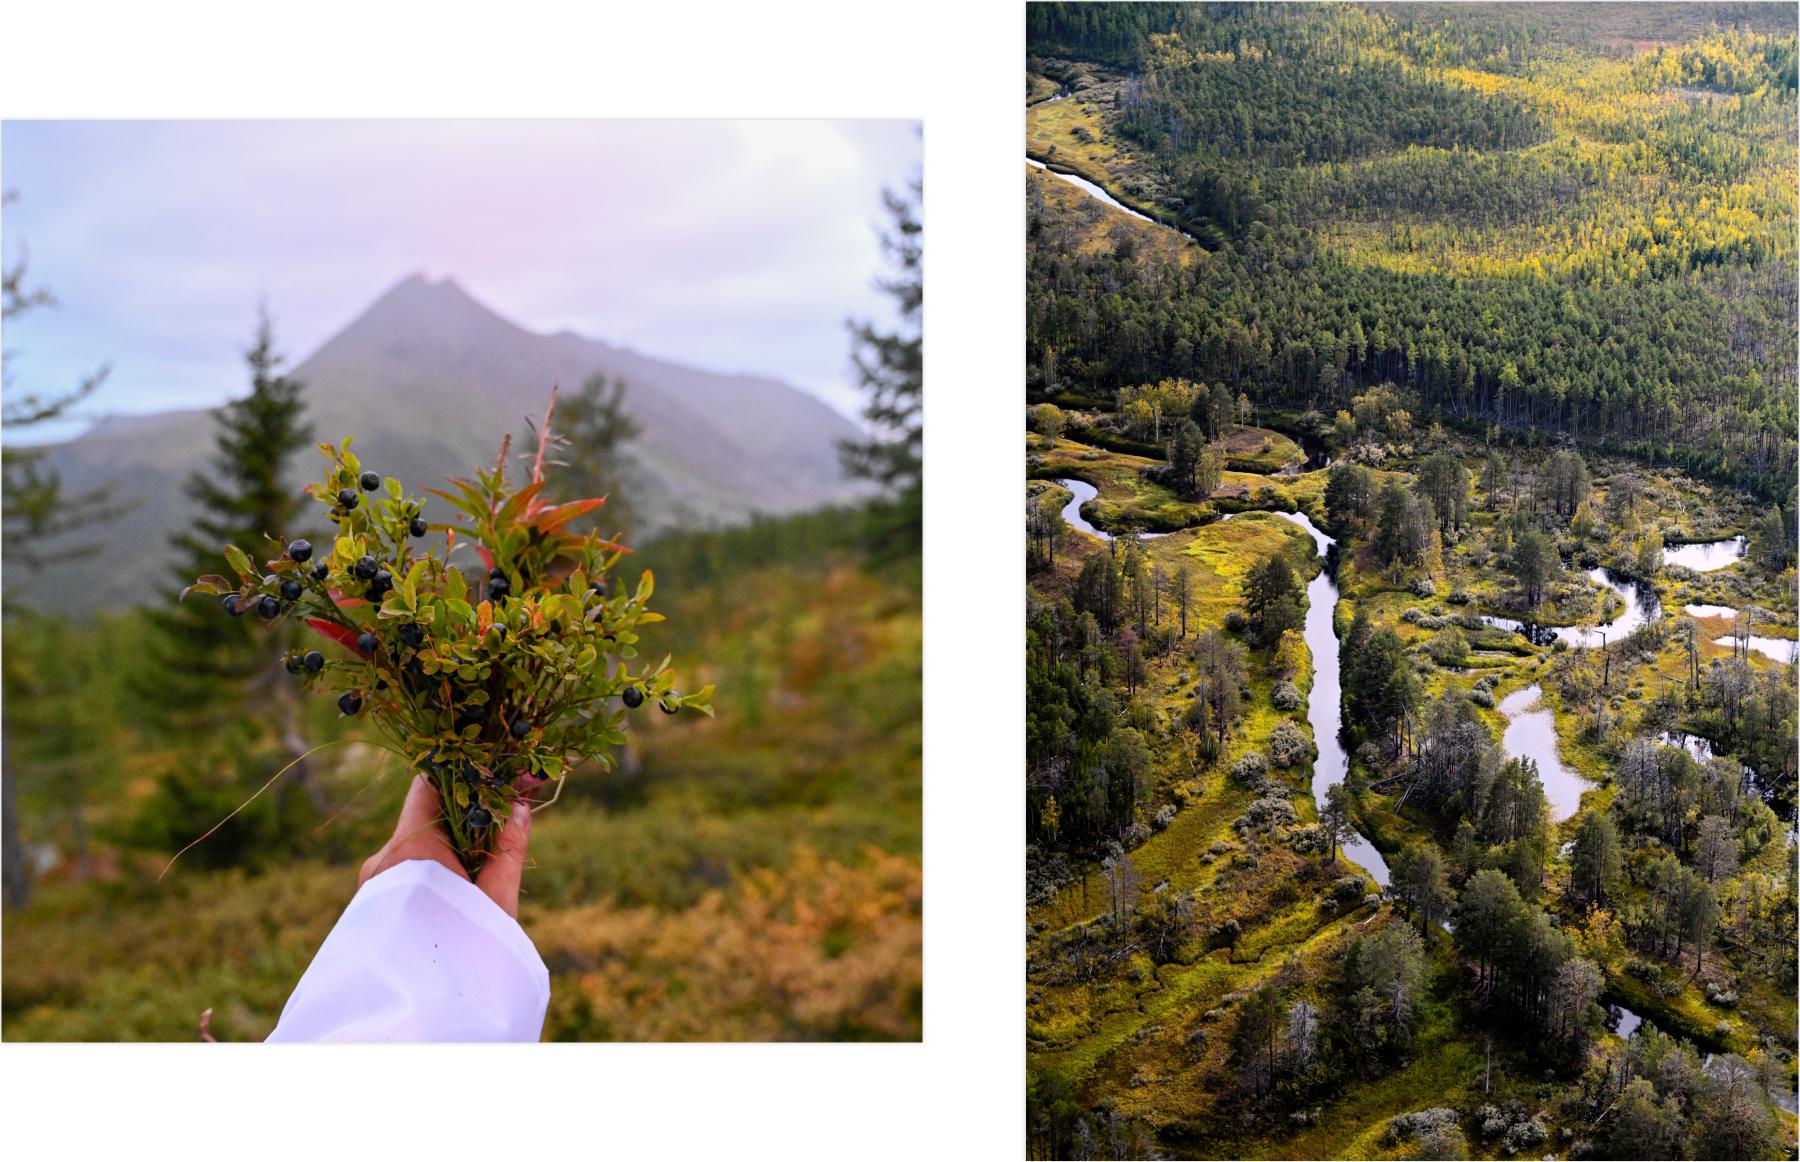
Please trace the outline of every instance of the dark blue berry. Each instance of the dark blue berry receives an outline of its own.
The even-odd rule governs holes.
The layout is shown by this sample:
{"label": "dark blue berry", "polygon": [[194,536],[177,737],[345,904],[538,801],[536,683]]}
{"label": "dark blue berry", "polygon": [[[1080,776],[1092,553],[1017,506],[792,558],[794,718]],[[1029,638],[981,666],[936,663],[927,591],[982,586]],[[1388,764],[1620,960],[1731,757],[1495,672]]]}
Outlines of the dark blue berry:
{"label": "dark blue berry", "polygon": [[300,659],[293,655],[284,655],[282,660],[285,669],[291,674],[298,674],[302,668],[302,664]]}
{"label": "dark blue berry", "polygon": [[379,643],[376,635],[371,632],[364,632],[357,637],[357,648],[366,655],[372,655],[376,652]]}
{"label": "dark blue berry", "polygon": [[297,580],[289,578],[283,581],[280,586],[280,592],[283,599],[289,601],[297,600],[301,595],[303,588],[302,584]]}
{"label": "dark blue berry", "polygon": [[642,705],[644,701],[644,695],[640,688],[634,687],[628,687],[621,693],[622,700],[627,707],[634,709]]}
{"label": "dark blue berry", "polygon": [[425,637],[423,627],[414,622],[401,625],[398,631],[398,636],[405,645],[414,648],[420,647],[423,643]]}
{"label": "dark blue berry", "polygon": [[421,517],[414,517],[410,523],[410,533],[415,538],[421,538],[427,535],[428,529],[428,523]]}
{"label": "dark blue berry", "polygon": [[265,619],[272,619],[279,615],[281,607],[278,599],[273,596],[263,596],[257,604],[257,612]]}
{"label": "dark blue berry", "polygon": [[353,564],[353,573],[359,578],[366,581],[374,577],[379,568],[379,563],[371,555],[364,555]]}
{"label": "dark blue berry", "polygon": [[310,651],[302,657],[302,663],[306,669],[314,673],[320,672],[324,665],[324,657],[317,651]]}
{"label": "dark blue berry", "polygon": [[359,505],[360,498],[357,492],[351,489],[345,489],[340,491],[337,497],[339,507],[347,511],[355,509]]}
{"label": "dark blue berry", "polygon": [[603,597],[607,596],[608,590],[605,580],[596,580],[590,584],[590,593]]}
{"label": "dark blue berry", "polygon": [[225,594],[222,598],[222,604],[225,610],[233,617],[241,616],[245,611],[240,605],[236,594]]}
{"label": "dark blue berry", "polygon": [[523,739],[532,729],[530,722],[524,716],[514,717],[509,729],[512,736],[517,739]]}
{"label": "dark blue berry", "polygon": [[393,589],[392,573],[383,569],[377,571],[370,582],[370,595],[377,598],[382,596]]}
{"label": "dark blue berry", "polygon": [[349,691],[341,695],[338,701],[338,705],[342,713],[348,716],[354,716],[360,710],[362,703],[361,696],[354,691]]}
{"label": "dark blue berry", "polygon": [[484,830],[492,824],[492,814],[485,808],[477,804],[470,806],[465,816],[465,822],[470,829],[478,831]]}
{"label": "dark blue berry", "polygon": [[489,581],[488,594],[491,599],[502,599],[510,595],[510,584],[504,576],[496,576]]}
{"label": "dark blue berry", "polygon": [[316,581],[322,582],[326,580],[329,575],[330,570],[329,565],[322,561],[317,563],[311,572],[311,577]]}
{"label": "dark blue berry", "polygon": [[359,482],[363,491],[368,492],[376,491],[381,485],[381,478],[376,472],[366,471],[361,474]]}
{"label": "dark blue berry", "polygon": [[304,539],[297,539],[288,545],[287,554],[291,560],[297,563],[302,563],[310,559],[313,550],[310,542]]}

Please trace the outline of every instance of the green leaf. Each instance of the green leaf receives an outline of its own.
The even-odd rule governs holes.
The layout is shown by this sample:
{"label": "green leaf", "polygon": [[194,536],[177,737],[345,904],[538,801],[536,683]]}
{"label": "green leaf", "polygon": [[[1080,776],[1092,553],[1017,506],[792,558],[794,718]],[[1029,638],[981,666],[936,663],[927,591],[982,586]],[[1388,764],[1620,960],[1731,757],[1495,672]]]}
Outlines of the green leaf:
{"label": "green leaf", "polygon": [[421,558],[410,568],[402,582],[401,588],[406,598],[408,608],[417,609],[417,589],[419,580],[423,577],[427,562],[426,558]]}
{"label": "green leaf", "polygon": [[227,544],[223,550],[229,566],[243,578],[247,580],[256,577],[249,558],[238,546]]}

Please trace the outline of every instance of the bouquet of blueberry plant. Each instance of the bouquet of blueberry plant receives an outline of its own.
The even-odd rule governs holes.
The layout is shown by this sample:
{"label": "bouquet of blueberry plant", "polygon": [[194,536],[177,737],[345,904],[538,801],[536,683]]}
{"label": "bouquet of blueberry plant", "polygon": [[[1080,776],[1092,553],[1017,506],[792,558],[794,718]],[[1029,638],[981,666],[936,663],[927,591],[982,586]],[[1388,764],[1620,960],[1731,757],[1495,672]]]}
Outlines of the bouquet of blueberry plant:
{"label": "bouquet of blueberry plant", "polygon": [[[422,499],[406,495],[399,480],[364,470],[349,444],[319,446],[330,464],[327,477],[306,491],[324,504],[338,531],[329,547],[268,537],[271,558],[259,570],[237,545],[224,550],[237,579],[206,575],[183,592],[218,596],[230,616],[299,617],[334,645],[285,657],[286,668],[303,682],[335,692],[341,713],[371,719],[390,745],[433,781],[444,804],[447,830],[466,869],[478,871],[515,799],[563,778],[570,766],[588,760],[610,769],[627,713],[653,701],[666,714],[710,710],[711,686],[687,695],[676,690],[667,658],[653,670],[631,671],[642,626],[664,619],[648,609],[654,578],[645,570],[635,592],[616,591],[608,578],[627,549],[611,540],[568,532],[569,523],[601,506],[605,498],[549,503],[540,496],[549,425],[547,413],[529,481],[515,488],[506,481],[507,439],[493,469],[430,491],[454,509],[462,523],[430,523]],[[480,558],[480,570],[450,562],[464,548]]]}

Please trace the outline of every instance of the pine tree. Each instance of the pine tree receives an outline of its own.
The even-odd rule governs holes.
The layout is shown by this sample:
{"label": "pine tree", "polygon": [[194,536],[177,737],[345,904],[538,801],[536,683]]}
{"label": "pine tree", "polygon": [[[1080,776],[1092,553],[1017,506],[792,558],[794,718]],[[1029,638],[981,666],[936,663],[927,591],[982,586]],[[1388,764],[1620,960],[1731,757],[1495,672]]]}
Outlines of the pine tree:
{"label": "pine tree", "polygon": [[894,300],[900,321],[893,332],[881,332],[869,320],[852,324],[853,358],[860,384],[868,396],[862,415],[872,431],[866,440],[840,442],[840,456],[847,475],[879,484],[887,495],[872,513],[875,539],[897,553],[917,548],[922,531],[922,224],[918,211],[923,184],[915,178],[907,196],[883,193],[893,226],[881,239],[892,273],[877,285]]}

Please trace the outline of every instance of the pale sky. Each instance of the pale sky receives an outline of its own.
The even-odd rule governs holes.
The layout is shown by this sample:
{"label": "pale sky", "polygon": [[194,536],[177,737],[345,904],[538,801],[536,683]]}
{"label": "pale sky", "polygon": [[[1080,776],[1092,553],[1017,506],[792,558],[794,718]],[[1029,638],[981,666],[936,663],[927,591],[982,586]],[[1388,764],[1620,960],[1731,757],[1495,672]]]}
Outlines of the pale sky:
{"label": "pale sky", "polygon": [[[888,300],[871,285],[882,270],[877,231],[887,224],[879,192],[903,186],[918,170],[922,143],[912,121],[517,121],[9,122],[0,127],[0,184],[19,195],[0,218],[0,239],[9,266],[28,247],[31,284],[50,288],[62,305],[15,319],[4,337],[16,391],[59,392],[102,362],[114,367],[89,412],[134,413],[216,405],[248,390],[240,354],[252,332],[258,300],[269,303],[280,346],[296,364],[406,275],[453,276],[478,300],[532,331],[577,333],[707,369],[770,375],[811,391],[853,417],[861,402],[851,383],[845,317],[891,318]],[[66,439],[82,424],[32,435]]]}

